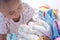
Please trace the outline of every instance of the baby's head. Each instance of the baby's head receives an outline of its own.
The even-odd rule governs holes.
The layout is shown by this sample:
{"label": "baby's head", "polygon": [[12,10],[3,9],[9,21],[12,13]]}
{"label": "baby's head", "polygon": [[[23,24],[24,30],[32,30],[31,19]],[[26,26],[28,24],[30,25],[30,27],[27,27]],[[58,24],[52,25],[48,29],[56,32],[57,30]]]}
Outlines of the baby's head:
{"label": "baby's head", "polygon": [[12,19],[15,18],[19,17],[20,13],[22,9],[22,4],[20,0],[0,0],[0,12],[1,12],[7,17]]}

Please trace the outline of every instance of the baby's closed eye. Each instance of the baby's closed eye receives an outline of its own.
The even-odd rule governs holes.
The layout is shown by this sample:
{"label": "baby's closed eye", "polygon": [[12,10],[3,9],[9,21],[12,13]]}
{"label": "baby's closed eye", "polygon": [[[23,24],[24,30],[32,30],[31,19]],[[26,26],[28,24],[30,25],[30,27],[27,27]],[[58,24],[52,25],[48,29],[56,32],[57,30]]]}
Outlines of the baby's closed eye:
{"label": "baby's closed eye", "polygon": [[10,11],[9,14],[9,15],[13,15],[14,13],[14,11]]}

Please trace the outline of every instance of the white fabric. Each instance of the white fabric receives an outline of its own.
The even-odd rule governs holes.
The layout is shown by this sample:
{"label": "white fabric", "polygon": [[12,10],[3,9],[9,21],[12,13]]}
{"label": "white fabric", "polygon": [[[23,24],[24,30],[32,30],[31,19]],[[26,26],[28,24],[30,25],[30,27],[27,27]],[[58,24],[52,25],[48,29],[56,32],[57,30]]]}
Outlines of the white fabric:
{"label": "white fabric", "polygon": [[6,25],[7,27],[5,20],[5,19],[2,13],[0,13],[0,34],[6,34],[7,32],[7,30]]}
{"label": "white fabric", "polygon": [[[18,34],[19,38],[19,39],[23,40],[21,39],[28,40],[37,40],[39,37],[33,33],[35,33],[35,30],[34,30],[29,26],[25,24],[24,24],[20,25],[20,27],[18,33],[19,31],[19,36]],[[37,30],[36,29],[36,31],[37,31]]]}
{"label": "white fabric", "polygon": [[[34,21],[37,21],[34,23],[32,23],[40,26],[40,31],[44,33],[44,34],[50,38],[52,37],[52,34],[50,25],[39,17],[39,14],[35,14],[33,17]],[[32,24],[31,22],[30,25]],[[39,27],[38,26],[38,28],[39,28]],[[48,34],[47,35],[47,33],[48,33]]]}

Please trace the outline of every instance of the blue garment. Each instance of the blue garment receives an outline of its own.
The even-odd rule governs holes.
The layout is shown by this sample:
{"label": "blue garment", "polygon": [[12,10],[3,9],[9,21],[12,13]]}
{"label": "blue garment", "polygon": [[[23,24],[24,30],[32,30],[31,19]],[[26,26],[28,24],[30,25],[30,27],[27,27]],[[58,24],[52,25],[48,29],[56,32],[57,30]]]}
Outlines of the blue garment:
{"label": "blue garment", "polygon": [[48,13],[50,17],[54,20],[55,18],[55,16],[53,12],[53,9],[51,9],[47,11],[47,15]]}
{"label": "blue garment", "polygon": [[59,36],[58,30],[54,21],[55,21],[55,16],[52,9],[51,9],[47,11],[47,15],[48,13],[49,15],[51,19],[50,18],[51,22],[50,20],[52,27],[51,25],[52,30],[52,34],[53,40]]}
{"label": "blue garment", "polygon": [[7,34],[7,40],[17,40],[17,36],[14,34]]}

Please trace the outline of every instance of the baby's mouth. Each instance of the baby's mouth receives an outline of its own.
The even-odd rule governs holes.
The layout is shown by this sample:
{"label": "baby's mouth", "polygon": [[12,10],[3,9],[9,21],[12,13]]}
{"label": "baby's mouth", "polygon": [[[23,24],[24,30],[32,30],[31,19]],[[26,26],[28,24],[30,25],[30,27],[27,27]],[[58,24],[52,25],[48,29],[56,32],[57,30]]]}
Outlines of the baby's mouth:
{"label": "baby's mouth", "polygon": [[13,18],[14,23],[15,22],[19,22],[20,18],[20,16],[17,18]]}

